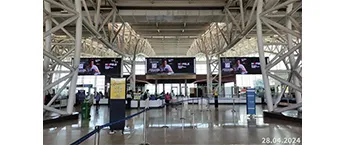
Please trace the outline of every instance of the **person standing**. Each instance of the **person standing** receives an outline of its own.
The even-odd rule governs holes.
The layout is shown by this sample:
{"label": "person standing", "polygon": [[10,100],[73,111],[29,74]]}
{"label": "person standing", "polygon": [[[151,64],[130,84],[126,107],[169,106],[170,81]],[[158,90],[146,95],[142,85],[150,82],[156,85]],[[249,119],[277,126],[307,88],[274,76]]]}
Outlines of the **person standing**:
{"label": "person standing", "polygon": [[100,93],[97,93],[96,91],[96,97],[95,95],[96,102],[96,106],[98,109],[99,105],[99,104],[101,97]]}
{"label": "person standing", "polygon": [[165,102],[166,104],[170,104],[171,96],[168,92],[165,94]]}
{"label": "person standing", "polygon": [[215,108],[218,109],[218,95],[217,88],[214,88],[214,93],[213,93],[215,101]]}
{"label": "person standing", "polygon": [[149,94],[149,90],[147,89],[143,96],[143,100],[146,100],[148,98]]}
{"label": "person standing", "polygon": [[101,98],[104,98],[105,97],[101,91],[99,93]]}
{"label": "person standing", "polygon": [[49,91],[46,92],[45,101],[45,105],[47,105],[50,101],[52,98],[50,93],[49,92]]}
{"label": "person standing", "polygon": [[129,109],[131,108],[131,101],[133,98],[133,91],[131,90],[130,89],[127,93],[126,97],[127,105],[126,103],[126,108]]}
{"label": "person standing", "polygon": [[175,99],[175,94],[173,90],[171,90],[171,97]]}
{"label": "person standing", "polygon": [[56,95],[55,90],[56,89],[52,89],[52,93],[51,96],[54,97]]}

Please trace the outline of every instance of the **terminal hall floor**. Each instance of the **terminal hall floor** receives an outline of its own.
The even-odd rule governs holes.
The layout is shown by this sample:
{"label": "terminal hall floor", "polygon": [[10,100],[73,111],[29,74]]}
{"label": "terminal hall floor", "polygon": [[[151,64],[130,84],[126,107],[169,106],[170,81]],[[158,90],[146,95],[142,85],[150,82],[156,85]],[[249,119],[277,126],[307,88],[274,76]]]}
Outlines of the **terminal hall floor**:
{"label": "terminal hall floor", "polygon": [[[175,107],[171,107],[156,109],[152,109],[147,112],[147,141],[152,145],[194,145],[198,144],[203,145],[248,144],[263,144],[263,138],[277,139],[292,138],[299,138],[302,142],[302,126],[297,124],[287,122],[263,120],[262,111],[265,108],[261,105],[256,106],[257,115],[250,119],[246,114],[246,106],[244,105],[220,105],[217,111],[212,104],[209,111],[205,106],[188,104],[190,105],[182,105]],[[93,130],[96,125],[102,125],[109,122],[109,111],[107,106],[101,106],[97,111],[94,105],[91,109],[91,119],[87,121],[80,120],[44,125],[44,145],[66,145],[72,143]],[[111,145],[115,144],[126,145],[137,145],[143,142],[143,120],[144,114],[141,114],[131,119],[126,121],[126,126],[123,136],[120,132],[110,135],[109,129],[105,128],[101,130],[100,145]],[[82,143],[82,145],[94,145],[94,135]],[[138,112],[137,108],[126,111],[126,116]],[[164,126],[168,126],[168,128],[161,128]]]}

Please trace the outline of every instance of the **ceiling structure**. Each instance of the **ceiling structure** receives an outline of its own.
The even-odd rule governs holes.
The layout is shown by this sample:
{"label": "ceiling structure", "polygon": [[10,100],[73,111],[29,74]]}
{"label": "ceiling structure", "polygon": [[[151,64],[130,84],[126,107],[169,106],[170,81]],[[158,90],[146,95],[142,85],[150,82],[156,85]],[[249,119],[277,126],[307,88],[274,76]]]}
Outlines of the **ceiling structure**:
{"label": "ceiling structure", "polygon": [[[254,0],[241,0],[242,6],[238,0],[100,0],[100,10],[99,8],[100,21],[107,19],[110,13],[116,12],[117,14],[115,22],[120,24],[123,23],[127,23],[133,33],[137,34],[142,39],[146,40],[151,49],[148,55],[167,56],[185,56],[190,49],[196,49],[191,45],[198,39],[210,28],[212,23],[226,23],[225,17],[227,13],[224,9],[226,6],[233,16],[235,21],[240,21],[242,13],[245,21],[249,19],[251,11],[254,5]],[[83,16],[94,18],[97,12],[98,0],[84,0],[85,4],[83,8],[84,11],[87,6],[88,12],[83,11]],[[277,5],[278,0],[272,0],[270,1],[265,1],[264,9],[268,9],[273,5]],[[274,21],[284,23],[284,18],[278,16],[281,11],[277,10],[274,17],[272,18]],[[74,22],[64,27],[67,31],[73,34],[75,30]],[[62,9],[52,6],[52,13],[60,14],[64,12]],[[82,35],[86,38],[93,35],[87,29],[83,29]],[[256,37],[256,32],[254,27],[247,36],[249,40],[251,36]],[[262,32],[272,34],[271,30],[264,26]],[[55,19],[60,23],[66,20],[67,18],[59,17]],[[301,24],[301,13],[298,12],[296,20]],[[55,34],[61,34],[65,33],[60,30]],[[129,33],[128,28],[125,37],[128,37]],[[241,6],[243,7],[243,12],[241,13]],[[226,33],[226,28],[222,30]],[[281,14],[285,12],[285,8]],[[236,29],[235,25],[232,29]],[[231,23],[234,20],[230,19]],[[115,11],[113,6],[117,9]],[[107,25],[105,22],[103,25]],[[126,53],[126,51],[121,52]]]}

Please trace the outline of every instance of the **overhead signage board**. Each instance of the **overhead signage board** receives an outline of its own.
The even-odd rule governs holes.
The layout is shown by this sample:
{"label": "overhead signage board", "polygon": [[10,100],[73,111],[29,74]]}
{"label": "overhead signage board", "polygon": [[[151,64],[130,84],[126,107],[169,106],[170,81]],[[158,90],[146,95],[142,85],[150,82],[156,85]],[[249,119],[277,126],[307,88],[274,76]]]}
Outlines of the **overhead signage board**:
{"label": "overhead signage board", "polygon": [[[245,74],[261,74],[261,64],[259,58],[260,57],[222,57],[221,60],[221,68],[222,74]],[[268,57],[266,57],[266,65],[268,61]]]}
{"label": "overhead signage board", "polygon": [[121,74],[121,69],[122,65],[121,62],[121,58],[81,58],[78,70],[78,75],[96,75],[115,76],[120,76]]}
{"label": "overhead signage board", "polygon": [[147,74],[195,74],[195,57],[186,57],[182,58],[146,58],[146,70]]}

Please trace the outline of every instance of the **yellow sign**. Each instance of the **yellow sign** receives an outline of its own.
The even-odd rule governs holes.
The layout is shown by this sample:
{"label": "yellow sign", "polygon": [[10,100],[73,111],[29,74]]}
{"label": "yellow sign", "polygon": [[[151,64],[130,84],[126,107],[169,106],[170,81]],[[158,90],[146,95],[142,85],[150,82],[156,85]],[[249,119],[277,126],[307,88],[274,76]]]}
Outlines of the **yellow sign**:
{"label": "yellow sign", "polygon": [[134,93],[134,100],[140,100],[141,94],[139,93]]}
{"label": "yellow sign", "polygon": [[124,78],[111,78],[110,95],[110,99],[125,99],[126,93],[126,79]]}

